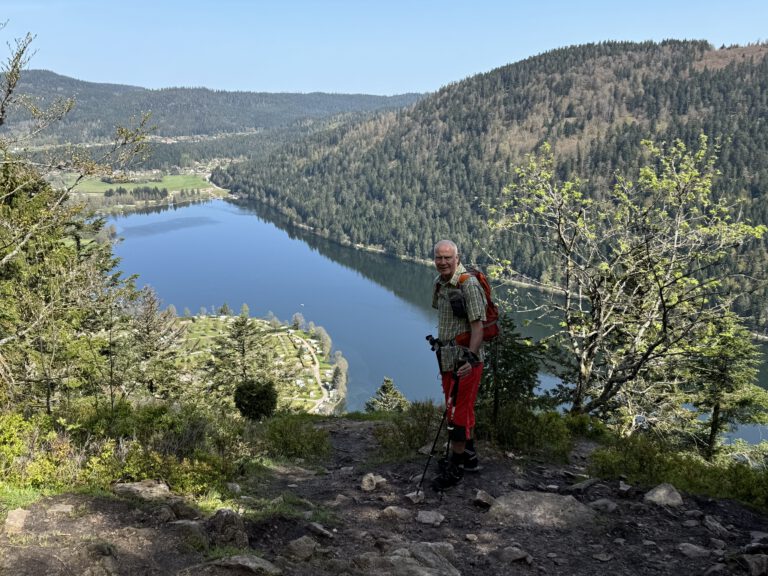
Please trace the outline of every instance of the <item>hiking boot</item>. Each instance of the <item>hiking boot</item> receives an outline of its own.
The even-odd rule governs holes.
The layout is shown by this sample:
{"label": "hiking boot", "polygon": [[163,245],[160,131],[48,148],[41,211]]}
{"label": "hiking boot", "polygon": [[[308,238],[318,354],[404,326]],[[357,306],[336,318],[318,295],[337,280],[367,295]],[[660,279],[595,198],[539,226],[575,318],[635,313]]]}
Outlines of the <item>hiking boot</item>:
{"label": "hiking boot", "polygon": [[453,462],[448,462],[444,470],[432,482],[431,486],[434,491],[438,492],[442,492],[451,487],[459,483],[463,477],[463,468],[457,465]]}
{"label": "hiking boot", "polygon": [[[467,450],[465,450],[463,454],[463,461],[459,466],[466,472],[476,473],[482,470],[482,465],[480,465],[476,452]],[[448,457],[443,456],[437,460],[438,471],[442,474],[445,470],[449,461]]]}
{"label": "hiking boot", "polygon": [[465,450],[463,454],[464,455],[463,464],[463,468],[465,472],[469,472],[473,473],[478,472],[483,468],[480,464],[476,452],[468,450]]}

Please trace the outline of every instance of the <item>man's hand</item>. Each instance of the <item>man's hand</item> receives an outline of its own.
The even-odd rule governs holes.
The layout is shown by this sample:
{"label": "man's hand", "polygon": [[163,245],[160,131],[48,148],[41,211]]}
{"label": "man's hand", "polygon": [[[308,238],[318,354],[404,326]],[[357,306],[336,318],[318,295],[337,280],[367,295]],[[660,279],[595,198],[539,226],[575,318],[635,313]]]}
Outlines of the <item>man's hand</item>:
{"label": "man's hand", "polygon": [[473,352],[468,349],[464,354],[462,358],[463,362],[457,370],[457,375],[461,378],[467,375],[471,372],[472,368],[481,362],[479,356]]}

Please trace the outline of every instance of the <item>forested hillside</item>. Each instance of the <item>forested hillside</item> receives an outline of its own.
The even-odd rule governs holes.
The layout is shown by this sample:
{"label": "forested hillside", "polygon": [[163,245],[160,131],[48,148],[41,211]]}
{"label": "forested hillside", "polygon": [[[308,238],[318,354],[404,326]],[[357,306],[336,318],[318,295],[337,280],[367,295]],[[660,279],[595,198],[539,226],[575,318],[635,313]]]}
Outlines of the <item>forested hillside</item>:
{"label": "forested hillside", "polygon": [[[387,97],[357,94],[228,92],[199,88],[170,88],[154,90],[131,86],[86,82],[59,75],[45,70],[28,70],[23,72],[18,87],[19,92],[38,100],[40,108],[55,98],[74,98],[75,105],[71,112],[51,129],[37,136],[39,143],[60,143],[103,142],[111,138],[114,126],[128,124],[130,118],[148,112],[152,113],[151,122],[156,136],[165,137],[209,136],[234,133],[265,131],[287,127],[299,122],[319,119],[341,114],[397,108],[413,103],[419,96],[414,94]],[[19,122],[14,128],[22,132],[25,127],[24,122]]]}
{"label": "forested hillside", "polygon": [[[449,85],[406,109],[379,113],[376,118],[343,126],[285,146],[264,162],[236,163],[213,174],[215,182],[233,192],[272,205],[293,219],[339,242],[377,246],[390,253],[427,258],[435,241],[443,236],[455,237],[470,260],[483,260],[486,246],[510,259],[521,274],[537,280],[553,272],[532,241],[508,238],[491,241],[486,224],[490,210],[526,155],[547,141],[553,146],[559,175],[564,179],[583,178],[590,194],[609,193],[617,172],[633,178],[647,157],[642,153],[641,140],[672,141],[679,138],[693,148],[701,132],[720,145],[719,166],[723,176],[714,185],[716,193],[742,202],[740,209],[750,221],[768,223],[768,131],[768,44],[716,49],[703,41],[667,41],[660,43],[607,42],[559,49]],[[750,258],[741,260],[744,274],[764,269],[768,261],[765,246],[751,247]],[[761,324],[764,295],[741,306]]]}

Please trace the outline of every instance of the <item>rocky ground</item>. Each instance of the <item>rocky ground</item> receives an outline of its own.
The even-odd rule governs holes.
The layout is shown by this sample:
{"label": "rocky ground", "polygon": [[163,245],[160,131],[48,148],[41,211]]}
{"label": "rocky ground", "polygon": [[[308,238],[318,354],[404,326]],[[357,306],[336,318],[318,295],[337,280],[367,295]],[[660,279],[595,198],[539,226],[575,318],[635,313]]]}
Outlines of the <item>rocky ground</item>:
{"label": "rocky ground", "polygon": [[[565,464],[554,464],[493,452],[479,443],[483,469],[441,496],[428,490],[414,494],[427,457],[418,455],[406,463],[369,465],[375,446],[371,423],[329,418],[326,424],[335,448],[320,472],[296,466],[279,470],[272,478],[243,479],[240,511],[220,511],[206,518],[159,482],[115,486],[116,497],[61,495],[9,513],[0,540],[0,574],[12,576],[161,576],[230,576],[250,574],[322,575],[487,576],[543,574],[576,576],[599,575],[699,575],[703,574],[768,575],[768,518],[733,502],[681,495],[671,486],[641,488],[584,476],[590,445],[580,444]],[[256,521],[244,512],[255,497],[280,500],[307,513]],[[428,474],[435,474],[434,460]]]}

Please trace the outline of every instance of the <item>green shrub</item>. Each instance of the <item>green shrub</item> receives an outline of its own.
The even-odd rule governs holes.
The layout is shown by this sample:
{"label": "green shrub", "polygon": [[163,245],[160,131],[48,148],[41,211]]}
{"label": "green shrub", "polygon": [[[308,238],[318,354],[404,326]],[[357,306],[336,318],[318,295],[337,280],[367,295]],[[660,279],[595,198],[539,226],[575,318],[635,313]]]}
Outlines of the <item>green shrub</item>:
{"label": "green shrub", "polygon": [[73,406],[67,413],[66,427],[83,443],[91,438],[124,440],[136,440],[149,449],[179,458],[188,458],[202,450],[214,450],[220,455],[225,454],[240,431],[232,428],[234,419],[212,414],[206,407],[180,402],[151,400],[140,404],[118,402],[113,409],[83,403]]}
{"label": "green shrub", "polygon": [[83,451],[72,443],[70,436],[66,432],[58,433],[54,430],[52,418],[45,415],[38,415],[28,420],[18,414],[7,413],[0,416],[0,471],[4,480],[19,487],[42,488],[58,488],[78,482],[79,468],[83,458]]}
{"label": "green shrub", "polygon": [[[379,445],[381,455],[386,459],[400,459],[413,456],[415,451],[428,443],[433,442],[442,418],[443,410],[431,401],[411,403],[404,412],[387,412],[389,418],[374,429],[373,433]],[[443,436],[446,428],[445,422],[443,422]]]}
{"label": "green shrub", "polygon": [[234,395],[234,402],[243,417],[256,421],[273,415],[277,406],[278,394],[276,389],[274,383],[268,381],[264,382],[260,382],[253,380],[247,380],[237,386]]}
{"label": "green shrub", "polygon": [[9,474],[17,459],[21,457],[27,453],[28,436],[33,429],[33,425],[19,414],[11,413],[0,414],[0,476],[6,477]]}
{"label": "green shrub", "polygon": [[174,456],[160,453],[142,446],[137,443],[133,443],[125,456],[122,472],[122,479],[137,481],[149,478],[154,478],[164,480],[174,492],[185,494],[200,495],[208,492],[213,489],[219,489],[228,475],[232,473],[232,467],[224,460],[213,455],[205,453],[198,454],[191,458],[178,458]]}
{"label": "green shrub", "polygon": [[383,383],[379,388],[374,396],[365,403],[365,412],[404,412],[410,404],[406,397],[399,391],[392,380],[385,377]]}
{"label": "green shrub", "polygon": [[491,422],[489,410],[482,406],[477,415],[477,437],[488,439],[503,449],[512,449],[530,453],[540,453],[558,459],[566,458],[572,446],[572,435],[567,424],[566,417],[554,411],[535,412],[521,405],[510,404],[500,407],[495,427]]}
{"label": "green shrub", "polygon": [[328,432],[315,427],[308,415],[298,414],[282,414],[273,417],[266,422],[263,431],[263,440],[267,453],[274,457],[285,458],[302,458],[310,460],[316,460],[328,454],[331,447]]}
{"label": "green shrub", "polygon": [[565,424],[572,436],[576,437],[600,440],[606,439],[608,435],[607,429],[604,423],[593,416],[586,414],[576,414],[566,413],[564,417]]}

